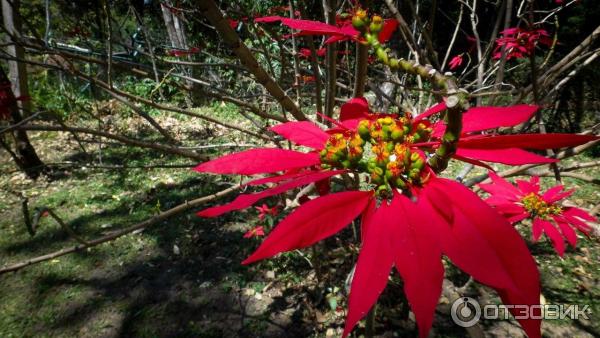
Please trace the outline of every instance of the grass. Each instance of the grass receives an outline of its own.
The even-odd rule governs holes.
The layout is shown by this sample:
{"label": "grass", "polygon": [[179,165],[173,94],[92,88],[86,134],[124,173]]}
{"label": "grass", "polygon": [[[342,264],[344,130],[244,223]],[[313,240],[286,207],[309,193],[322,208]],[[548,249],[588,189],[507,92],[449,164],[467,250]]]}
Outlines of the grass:
{"label": "grass", "polygon": [[[243,234],[256,219],[256,211],[234,213],[217,219],[200,219],[190,212],[168,220],[136,234],[132,234],[81,252],[65,256],[0,277],[0,337],[89,336],[93,337],[122,336],[156,337],[161,336],[194,337],[247,336],[324,336],[328,327],[340,328],[345,316],[331,315],[325,325],[315,325],[306,304],[314,301],[320,312],[332,313],[325,299],[318,300],[310,290],[312,273],[308,262],[295,252],[248,268],[238,264],[260,241],[242,239]],[[217,177],[198,174],[188,169],[127,169],[123,170],[67,169],[57,180],[32,182],[20,179],[9,161],[3,158],[0,162],[0,188],[14,187],[31,198],[31,207],[49,206],[81,236],[91,239],[131,225],[185,201],[222,190],[229,183]],[[556,321],[550,324],[576,328],[575,335],[584,331],[600,336],[600,321],[594,319],[600,311],[598,286],[600,249],[597,240],[580,238],[578,249],[570,249],[563,260],[558,257],[546,240],[530,245],[540,265],[547,303],[591,305],[593,316],[591,321]],[[35,236],[31,237],[25,229],[18,199],[6,196],[0,199],[0,265],[16,262],[76,244],[50,217],[43,219]],[[150,163],[182,163],[178,159],[132,148],[105,146],[102,158],[104,164],[146,165]],[[53,133],[38,133],[34,139],[35,145],[54,161],[74,160],[82,157],[75,147],[66,151],[60,147],[65,141]],[[572,201],[587,208],[600,202],[598,186],[567,178],[564,183],[577,188]],[[326,265],[332,276],[325,287],[344,289],[343,281],[351,265],[345,261]],[[230,143],[231,139],[244,140],[242,135],[217,133],[208,137],[211,143]],[[395,285],[385,292],[394,298],[381,302],[395,306],[400,287]],[[188,137],[190,146],[206,140],[207,135]],[[233,116],[227,105],[216,112],[227,117]],[[266,270],[276,271],[276,281],[264,277]],[[439,330],[449,337],[458,337],[465,333]],[[382,318],[380,330],[390,329],[387,319]],[[453,163],[448,173],[455,174],[461,168]],[[590,161],[588,157],[580,156],[569,161]],[[581,171],[594,177],[594,168]],[[213,155],[224,149],[209,149],[208,154]],[[552,184],[552,179],[544,179],[544,185]],[[527,227],[523,232],[527,239],[530,235]],[[344,308],[344,296],[337,303]]]}

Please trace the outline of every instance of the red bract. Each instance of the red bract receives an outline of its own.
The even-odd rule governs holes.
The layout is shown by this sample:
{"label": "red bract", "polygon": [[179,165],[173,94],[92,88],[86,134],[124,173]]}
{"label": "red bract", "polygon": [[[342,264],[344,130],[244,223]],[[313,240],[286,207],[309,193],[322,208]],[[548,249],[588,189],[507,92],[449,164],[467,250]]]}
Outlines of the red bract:
{"label": "red bract", "polygon": [[[481,134],[482,131],[504,127],[511,127],[528,121],[537,111],[538,107],[529,105],[517,105],[505,107],[475,107],[466,111],[463,116],[463,127],[458,149],[453,157],[459,160],[486,166],[477,161],[484,161],[515,165],[539,163],[551,163],[557,160],[525,151],[524,149],[542,150],[547,149],[555,149],[574,146],[598,139],[595,135],[580,135],[555,133],[543,134],[519,134],[509,135]],[[433,125],[432,140],[439,140],[443,134],[446,127],[442,120]],[[438,112],[443,108],[438,105],[434,107],[434,112]],[[424,115],[430,114],[427,111]]]}
{"label": "red bract", "polygon": [[[201,50],[197,47],[193,47],[187,50],[172,50],[168,51],[168,55],[178,57],[186,56],[198,53]],[[237,22],[236,25],[237,27]]]}
{"label": "red bract", "polygon": [[[330,25],[322,22],[316,21],[298,19],[294,19],[278,16],[270,16],[255,19],[255,22],[262,23],[269,23],[278,22],[290,28],[301,31],[295,34],[296,36],[311,35],[319,35],[330,36],[325,42],[326,44],[336,42],[350,40],[358,41],[360,35],[359,31],[355,29],[350,21],[341,21],[342,25],[340,26]],[[388,41],[398,25],[397,21],[394,19],[386,19],[379,35],[379,40],[382,44]]]}
{"label": "red bract", "polygon": [[459,54],[461,55],[457,55],[450,60],[449,64],[449,68],[452,70],[453,70],[461,66],[463,62],[463,54]]}
{"label": "red bract", "polygon": [[264,217],[268,215],[275,216],[278,214],[277,207],[275,206],[271,208],[269,207],[265,204],[261,205],[263,206],[255,207],[259,212],[259,219],[263,221]]}
{"label": "red bract", "polygon": [[[433,125],[429,118],[447,108],[443,103],[436,105],[414,119],[409,115],[372,113],[365,98],[354,98],[340,108],[340,121],[331,120],[335,127],[325,131],[309,121],[287,122],[271,129],[295,144],[314,149],[308,153],[279,149],[256,149],[224,156],[200,165],[195,170],[202,172],[236,174],[283,173],[251,181],[248,185],[273,184],[270,188],[257,193],[241,195],[231,203],[203,210],[198,215],[213,217],[229,211],[247,208],[261,199],[315,182],[321,196],[304,202],[278,224],[255,252],[242,263],[247,264],[271,257],[279,253],[305,247],[335,234],[358,217],[362,217],[362,245],[352,282],[344,337],[348,335],[359,320],[365,316],[385,287],[391,270],[394,266],[404,280],[405,292],[418,324],[421,337],[427,336],[441,290],[443,277],[442,255],[480,282],[495,288],[506,304],[538,305],[539,299],[539,275],[534,261],[517,231],[502,217],[470,190],[458,183],[436,176],[426,162],[427,154],[439,148],[441,135],[443,121]],[[534,149],[580,144],[596,137],[555,135],[545,140],[536,135],[498,136],[473,134],[479,131],[518,124],[528,120],[536,110],[535,106],[473,108],[464,115],[465,135],[458,148],[466,151],[464,159],[468,161],[488,160],[501,161],[489,153],[519,151],[532,145]],[[343,173],[364,174],[366,189],[330,193],[329,178]],[[540,337],[540,320],[519,320],[529,337]],[[521,162],[538,161],[538,157],[528,158],[521,155]]]}
{"label": "red bract", "polygon": [[529,181],[517,180],[516,187],[491,171],[489,175],[493,183],[478,185],[491,195],[485,201],[493,206],[511,222],[516,223],[526,219],[531,219],[533,240],[537,242],[543,233],[550,238],[557,253],[562,257],[565,250],[564,238],[571,246],[576,247],[577,239],[575,229],[580,231],[587,236],[592,229],[586,222],[597,222],[596,218],[579,208],[562,206],[560,202],[572,194],[574,190],[564,191],[561,184],[548,189],[544,194],[540,190],[539,177],[533,176]]}
{"label": "red bract", "polygon": [[526,30],[516,27],[507,29],[501,32],[502,36],[501,38],[496,39],[496,46],[492,57],[499,60],[502,56],[502,52],[503,46],[506,50],[506,56],[507,60],[521,58],[531,55],[539,43],[548,46],[552,46],[552,41],[547,31],[543,29]]}
{"label": "red bract", "polygon": [[264,227],[262,226],[258,226],[254,228],[245,233],[243,237],[246,238],[261,237],[265,235]]}

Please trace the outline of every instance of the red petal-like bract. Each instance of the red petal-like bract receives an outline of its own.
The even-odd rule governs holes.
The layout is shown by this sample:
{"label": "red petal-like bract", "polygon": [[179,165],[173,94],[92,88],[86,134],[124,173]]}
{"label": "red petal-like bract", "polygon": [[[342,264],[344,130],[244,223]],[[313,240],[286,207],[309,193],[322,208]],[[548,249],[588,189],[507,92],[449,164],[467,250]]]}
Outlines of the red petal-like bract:
{"label": "red petal-like bract", "polygon": [[392,234],[398,231],[398,222],[400,215],[397,214],[398,210],[388,205],[384,201],[379,208],[375,208],[375,203],[370,204],[370,209],[364,219],[362,245],[354,273],[351,286],[345,328],[342,337],[346,337],[352,330],[358,321],[366,315],[386,286],[390,272],[392,268],[396,254],[397,247]]}
{"label": "red petal-like bract", "polygon": [[252,194],[243,194],[239,195],[230,203],[205,209],[197,213],[198,216],[205,217],[216,217],[229,211],[244,209],[252,205],[262,199],[279,194],[297,187],[311,183],[345,172],[344,170],[337,170],[336,171],[306,172],[305,175],[298,178],[292,179],[277,186],[263,191]]}
{"label": "red petal-like bract", "polygon": [[291,141],[298,145],[306,146],[314,149],[321,150],[324,146],[329,137],[329,135],[315,124],[313,122],[305,121],[298,122],[289,122],[277,125],[270,128],[274,132]]}
{"label": "red petal-like bract", "polygon": [[[439,178],[430,181],[423,191],[426,198],[419,201],[431,210],[430,215],[433,221],[429,223],[437,228],[442,245],[443,253],[447,255],[453,263],[476,279],[495,288],[505,304],[538,305],[540,292],[539,275],[536,264],[525,243],[517,231],[503,218],[471,191],[459,183]],[[521,325],[530,338],[541,338],[540,328],[541,321],[537,319],[520,319]],[[451,224],[445,224],[441,217],[435,217],[436,208],[452,209],[453,217]],[[432,195],[444,196],[448,203],[444,205],[432,205]],[[446,216],[450,211],[443,211]]]}
{"label": "red petal-like bract", "polygon": [[460,161],[468,163],[485,168],[489,170],[494,170],[492,167],[485,163],[474,159],[465,157],[457,154],[456,153],[452,155],[452,159],[453,158]]}
{"label": "red petal-like bract", "polygon": [[543,232],[551,239],[553,246],[560,257],[563,257],[565,250],[565,244],[563,239],[558,230],[553,224],[545,220],[539,219],[539,221],[543,228]]}
{"label": "red petal-like bract", "polygon": [[468,110],[463,116],[463,123],[462,132],[465,133],[497,128],[514,126],[528,121],[539,108],[538,106],[528,105],[513,105],[515,106],[501,107],[475,107]]}
{"label": "red petal-like bract", "polygon": [[367,100],[363,97],[360,97],[351,99],[341,106],[340,111],[340,115],[339,120],[342,122],[349,120],[360,119],[368,117],[369,109]]}
{"label": "red petal-like bract", "polygon": [[424,119],[429,117],[430,116],[438,113],[447,109],[446,103],[445,102],[441,102],[429,108],[424,112],[415,117],[414,120],[416,122]]}
{"label": "red petal-like bract", "polygon": [[353,220],[365,209],[372,196],[372,192],[356,191],[347,191],[323,196],[307,202],[296,209],[278,224],[257,250],[242,263],[247,264],[273,256],[279,253],[305,247],[336,233]]}
{"label": "red petal-like bract", "polygon": [[379,33],[378,38],[379,42],[384,43],[388,41],[398,26],[398,21],[394,19],[386,19],[385,21],[384,19],[384,24],[382,29]]}
{"label": "red petal-like bract", "polygon": [[231,154],[203,163],[194,168],[195,171],[222,174],[233,174],[250,175],[264,173],[271,173],[279,171],[312,166],[320,163],[320,158],[318,154],[314,153],[304,153],[291,150],[272,148],[259,148]]}
{"label": "red petal-like bract", "polygon": [[553,163],[558,161],[558,160],[534,154],[518,148],[496,149],[480,149],[458,148],[455,155],[466,158],[492,162],[513,165],[530,164],[539,163]]}
{"label": "red petal-like bract", "polygon": [[396,254],[395,261],[396,267],[404,282],[404,290],[408,301],[417,321],[420,337],[427,337],[433,321],[435,310],[441,293],[444,273],[441,257],[441,248],[437,234],[432,227],[428,226],[427,222],[423,222],[424,211],[419,206],[403,195],[397,195],[392,202],[392,206],[397,212],[396,218],[406,222],[398,222],[399,230],[395,245]]}
{"label": "red petal-like bract", "polygon": [[549,133],[547,134],[521,134],[509,135],[483,136],[476,136],[461,138],[459,141],[459,148],[497,149],[512,148],[539,149],[537,150],[549,149],[553,149],[576,146],[581,144],[600,139],[600,137],[592,135],[569,134],[557,133]]}
{"label": "red petal-like bract", "polygon": [[307,20],[298,19],[294,19],[278,16],[272,16],[266,17],[258,18],[254,20],[255,22],[270,23],[278,21],[281,21],[282,24],[290,28],[303,31],[303,35],[344,35],[347,33],[336,26],[330,25],[322,22]]}

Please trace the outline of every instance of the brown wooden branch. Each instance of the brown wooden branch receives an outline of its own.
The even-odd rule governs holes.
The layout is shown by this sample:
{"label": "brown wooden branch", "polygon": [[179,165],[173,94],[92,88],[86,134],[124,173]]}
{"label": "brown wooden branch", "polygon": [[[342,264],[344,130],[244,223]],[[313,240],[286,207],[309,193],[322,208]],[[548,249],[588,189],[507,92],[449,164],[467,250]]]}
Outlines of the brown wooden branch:
{"label": "brown wooden branch", "polygon": [[50,131],[60,131],[80,133],[89,134],[115,140],[127,145],[156,150],[168,154],[174,154],[200,161],[207,161],[208,157],[204,155],[176,147],[142,141],[98,130],[79,127],[69,127],[46,125],[38,125],[26,124],[13,127],[14,129],[21,130]]}
{"label": "brown wooden branch", "polygon": [[[577,64],[582,58],[581,56],[591,47],[600,36],[600,24],[595,30],[570,52],[558,62],[551,67],[538,77],[536,84],[543,88],[548,86],[559,76]],[[532,83],[522,90],[519,94],[515,96],[513,103],[521,102],[523,98],[530,94],[534,87]]]}
{"label": "brown wooden branch", "polygon": [[87,242],[87,244],[80,244],[62,249],[54,252],[33,258],[17,263],[0,268],[0,275],[10,272],[17,271],[28,266],[57,258],[71,253],[78,252],[91,247],[114,240],[118,238],[144,228],[154,225],[174,216],[226,195],[239,189],[241,185],[237,185],[211,195],[202,197],[191,201],[186,202],[159,214],[149,219],[113,233]]}
{"label": "brown wooden branch", "polygon": [[[211,83],[192,77],[175,73],[170,74],[170,76],[181,79],[201,85],[208,89],[206,95],[228,102],[238,105],[238,106],[251,112],[260,117],[275,120],[281,122],[288,122],[284,117],[267,113],[263,111],[257,106],[231,96],[221,89],[214,87]],[[19,43],[29,48],[37,50],[41,53],[60,56],[66,60],[76,60],[84,62],[97,64],[106,67],[107,65],[106,61],[98,58],[81,55],[64,51],[51,50],[43,46],[34,44],[27,42],[20,41]],[[117,59],[113,61],[113,65],[120,70],[139,76],[146,77],[151,77],[150,73],[142,69],[138,68],[127,62],[123,62]],[[74,65],[71,61],[68,68],[64,68],[57,65],[53,65],[45,63],[22,59],[16,61],[54,69],[58,71],[63,71],[73,75],[78,75],[72,73],[76,70]],[[165,74],[169,72],[158,69],[153,63],[153,69],[155,73],[156,78],[158,73]],[[98,81],[100,80],[86,76],[85,78],[88,82],[91,79]],[[181,89],[188,90],[192,90],[187,86],[182,86]],[[106,87],[114,92],[115,88]],[[0,58],[11,59],[6,57],[0,55]],[[79,72],[80,75],[86,75],[80,72]]]}
{"label": "brown wooden branch", "polygon": [[226,44],[230,47],[240,60],[255,77],[258,82],[281,104],[284,109],[288,111],[298,120],[307,120],[305,114],[301,112],[299,108],[294,102],[283,90],[279,85],[260,65],[246,45],[244,44],[225,18],[221,11],[213,0],[205,0],[198,2],[198,7],[200,11],[209,21],[212,24]]}

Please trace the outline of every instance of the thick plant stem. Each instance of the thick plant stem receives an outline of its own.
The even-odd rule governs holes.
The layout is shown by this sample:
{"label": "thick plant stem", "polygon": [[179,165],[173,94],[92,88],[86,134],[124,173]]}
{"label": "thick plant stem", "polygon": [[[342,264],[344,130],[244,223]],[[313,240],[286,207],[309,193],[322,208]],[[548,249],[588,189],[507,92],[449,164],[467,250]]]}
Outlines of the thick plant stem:
{"label": "thick plant stem", "polygon": [[363,97],[365,90],[365,86],[367,78],[367,74],[368,46],[364,45],[361,43],[356,43],[356,60],[355,73],[354,86],[353,97]]}
{"label": "thick plant stem", "polygon": [[[327,46],[326,59],[326,71],[327,69],[326,82],[325,109],[324,114],[329,117],[332,117],[335,104],[335,100],[337,89],[336,80],[337,82],[337,69],[336,65],[337,53],[337,43],[331,43]],[[335,24],[335,8],[336,0],[323,0],[323,6],[326,22],[331,25]]]}
{"label": "thick plant stem", "polygon": [[468,109],[467,92],[459,89],[454,78],[442,74],[430,65],[422,65],[417,62],[410,62],[403,59],[390,58],[387,51],[378,40],[376,34],[372,35],[369,33],[364,36],[370,47],[374,49],[375,54],[380,61],[389,67],[393,71],[398,71],[408,74],[417,75],[431,83],[434,88],[438,88],[444,92],[446,97],[445,101],[447,108],[445,119],[447,126],[441,140],[440,146],[436,149],[435,153],[428,161],[429,166],[437,173],[445,170],[450,159],[456,151],[458,142],[462,128],[462,113]]}
{"label": "thick plant stem", "polygon": [[[535,105],[539,104],[539,89],[537,83],[537,69],[535,57],[535,49],[530,53],[529,57],[531,72],[531,80],[533,91],[533,95]],[[536,122],[537,122],[540,134],[546,134],[546,129],[545,124],[542,117],[542,113],[541,109],[536,112]],[[560,171],[556,163],[552,163],[549,167],[553,170],[555,179],[559,184],[561,181],[561,176]],[[532,0],[529,5],[529,11],[530,29],[534,28],[532,23],[534,19],[533,11],[534,11]],[[553,157],[555,155],[553,149],[547,149],[546,153],[549,157]]]}

